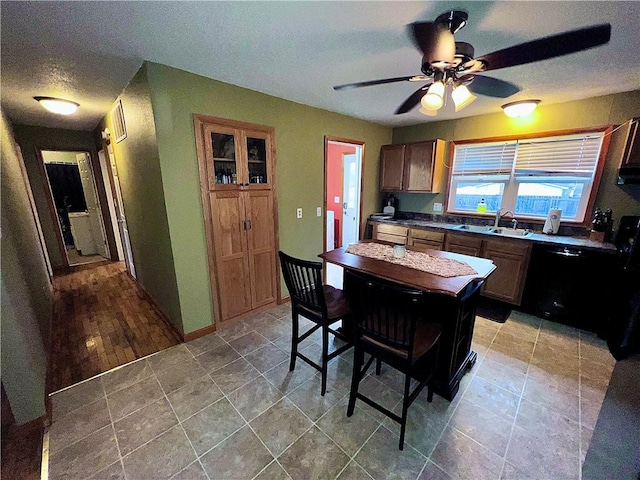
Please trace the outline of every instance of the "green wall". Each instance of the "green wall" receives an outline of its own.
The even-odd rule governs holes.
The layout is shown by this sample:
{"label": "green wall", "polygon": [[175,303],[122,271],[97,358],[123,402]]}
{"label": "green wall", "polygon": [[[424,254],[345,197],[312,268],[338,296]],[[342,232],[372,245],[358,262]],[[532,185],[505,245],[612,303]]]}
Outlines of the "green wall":
{"label": "green wall", "polygon": [[[44,150],[86,151],[91,153],[93,163],[97,161],[95,142],[92,132],[67,130],[21,125],[15,125],[14,129],[16,141],[20,145],[29,180],[36,205],[50,261],[53,268],[65,265],[64,254],[57,241],[56,232],[59,228],[52,214],[48,201],[49,195],[47,181],[43,174],[43,170],[36,152],[38,148]],[[98,183],[98,193],[101,204],[104,204],[104,188]]]}
{"label": "green wall", "polygon": [[[111,143],[116,161],[137,279],[179,331],[184,332],[175,272],[174,258],[168,224],[165,193],[161,176],[160,163],[146,67],[143,65],[119,97],[122,102],[127,132],[127,137],[119,143],[115,143],[113,134]],[[115,132],[109,114],[103,122],[102,130],[106,124],[110,131]]]}
{"label": "green wall", "polygon": [[[640,90],[551,105],[541,103],[536,111],[529,117],[518,119],[509,118],[501,112],[492,114],[424,124],[394,129],[393,136],[393,143],[401,143],[440,138],[446,141],[512,135],[520,133],[528,133],[621,124],[634,117],[640,116]],[[620,186],[616,184],[617,170],[620,164],[627,129],[623,127],[612,134],[602,178],[596,200],[596,206],[613,209],[615,219],[619,219],[621,215],[640,214],[640,185],[628,185]],[[399,194],[400,210],[427,213],[433,213],[433,202],[445,203],[445,193],[436,194]],[[449,152],[448,148],[445,162],[449,164]],[[444,175],[449,175],[446,169]]]}
{"label": "green wall", "polygon": [[[277,196],[279,221],[279,245],[281,249],[295,256],[313,259],[323,250],[323,218],[315,216],[316,207],[323,205],[324,136],[334,136],[365,142],[363,209],[363,218],[379,210],[378,171],[380,145],[391,142],[392,128],[378,125],[295,103],[158,64],[148,63],[147,68],[155,123],[169,227],[185,333],[194,331],[212,324],[213,313],[194,131],[193,115],[197,113],[275,127]],[[296,207],[303,207],[303,219],[295,219]]]}
{"label": "green wall", "polygon": [[22,424],[35,419],[45,414],[46,346],[49,333],[52,310],[52,290],[33,215],[25,187],[25,179],[21,170],[10,125],[2,112],[0,119],[1,171],[1,223],[2,239],[0,251],[1,259],[0,275],[1,321],[1,346],[2,380],[17,423]]}

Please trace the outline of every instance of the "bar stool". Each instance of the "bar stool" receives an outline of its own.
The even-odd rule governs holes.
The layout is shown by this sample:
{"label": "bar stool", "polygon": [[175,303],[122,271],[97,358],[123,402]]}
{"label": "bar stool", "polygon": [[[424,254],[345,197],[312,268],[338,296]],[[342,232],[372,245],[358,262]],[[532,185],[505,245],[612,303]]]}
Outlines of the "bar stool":
{"label": "bar stool", "polygon": [[[345,275],[345,286],[348,290],[352,315],[356,330],[353,369],[347,416],[353,416],[356,399],[363,401],[401,425],[399,449],[403,450],[408,408],[426,385],[428,389],[428,401],[432,402],[433,392],[431,384],[437,366],[438,350],[441,327],[438,323],[427,322],[429,311],[425,292],[404,288],[398,285],[378,281],[371,277],[347,271]],[[376,374],[380,375],[380,363],[383,362],[405,375],[401,417],[358,392],[359,384],[375,358],[376,362]],[[412,377],[418,379],[418,384],[413,391],[410,391]],[[365,353],[369,353],[371,357],[363,368]]]}
{"label": "bar stool", "polygon": [[[299,358],[321,372],[322,376],[321,396],[326,394],[327,363],[334,358],[353,346],[351,340],[344,334],[329,327],[334,323],[348,318],[350,311],[348,302],[342,290],[322,284],[322,263],[297,259],[279,251],[279,255],[283,276],[290,295],[292,307],[292,341],[290,367],[290,372],[295,369],[296,358]],[[300,343],[319,329],[322,329],[322,353],[321,366],[298,351]],[[347,343],[330,354],[328,349],[329,332]],[[315,323],[313,327],[299,336],[299,314]]]}

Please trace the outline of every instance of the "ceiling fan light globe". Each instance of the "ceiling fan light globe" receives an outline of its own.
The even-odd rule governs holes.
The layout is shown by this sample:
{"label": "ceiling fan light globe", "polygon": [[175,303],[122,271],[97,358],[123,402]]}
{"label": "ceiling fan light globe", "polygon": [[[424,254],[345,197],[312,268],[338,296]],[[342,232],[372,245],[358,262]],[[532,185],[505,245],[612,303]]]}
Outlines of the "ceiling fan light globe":
{"label": "ceiling fan light globe", "polygon": [[506,104],[501,107],[506,115],[510,117],[515,118],[522,117],[528,115],[533,112],[536,108],[540,100],[525,100],[513,102]]}
{"label": "ceiling fan light globe", "polygon": [[438,110],[433,110],[422,107],[419,110],[420,113],[427,116],[437,116]]}
{"label": "ceiling fan light globe", "polygon": [[476,100],[477,96],[473,95],[468,88],[464,85],[459,85],[452,91],[451,96],[455,105],[455,111],[457,112],[461,110]]}
{"label": "ceiling fan light globe", "polygon": [[426,95],[422,96],[421,103],[424,108],[428,110],[437,110],[443,106],[444,100],[445,86],[443,82],[439,81],[433,83],[429,88]]}

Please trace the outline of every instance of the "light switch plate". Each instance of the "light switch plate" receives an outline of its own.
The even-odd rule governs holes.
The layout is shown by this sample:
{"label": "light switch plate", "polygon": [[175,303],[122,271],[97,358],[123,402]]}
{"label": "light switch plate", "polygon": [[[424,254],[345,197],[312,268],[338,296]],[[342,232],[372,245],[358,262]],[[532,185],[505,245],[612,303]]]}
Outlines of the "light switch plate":
{"label": "light switch plate", "polygon": [[322,207],[318,206],[317,209],[316,213],[317,217],[321,217],[322,215]]}
{"label": "light switch plate", "polygon": [[443,208],[443,204],[441,203],[434,203],[433,206],[433,211],[436,212],[442,212]]}
{"label": "light switch plate", "polygon": [[335,196],[334,199],[334,203],[336,204],[340,204],[341,202],[340,203],[340,198],[339,196]]}
{"label": "light switch plate", "polygon": [[297,208],[296,213],[296,218],[301,219],[303,215],[303,213],[302,208]]}

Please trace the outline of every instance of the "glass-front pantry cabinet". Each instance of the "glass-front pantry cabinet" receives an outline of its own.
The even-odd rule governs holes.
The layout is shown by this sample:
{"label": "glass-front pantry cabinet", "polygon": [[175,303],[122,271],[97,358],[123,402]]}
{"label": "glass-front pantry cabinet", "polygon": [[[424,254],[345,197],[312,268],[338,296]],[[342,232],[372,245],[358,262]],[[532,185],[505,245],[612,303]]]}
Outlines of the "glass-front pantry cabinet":
{"label": "glass-front pantry cabinet", "polygon": [[199,115],[195,115],[195,127],[208,254],[216,325],[216,329],[222,328],[236,320],[275,305],[279,297],[279,286],[277,270],[277,216],[274,187],[274,163],[275,159],[274,128]]}

